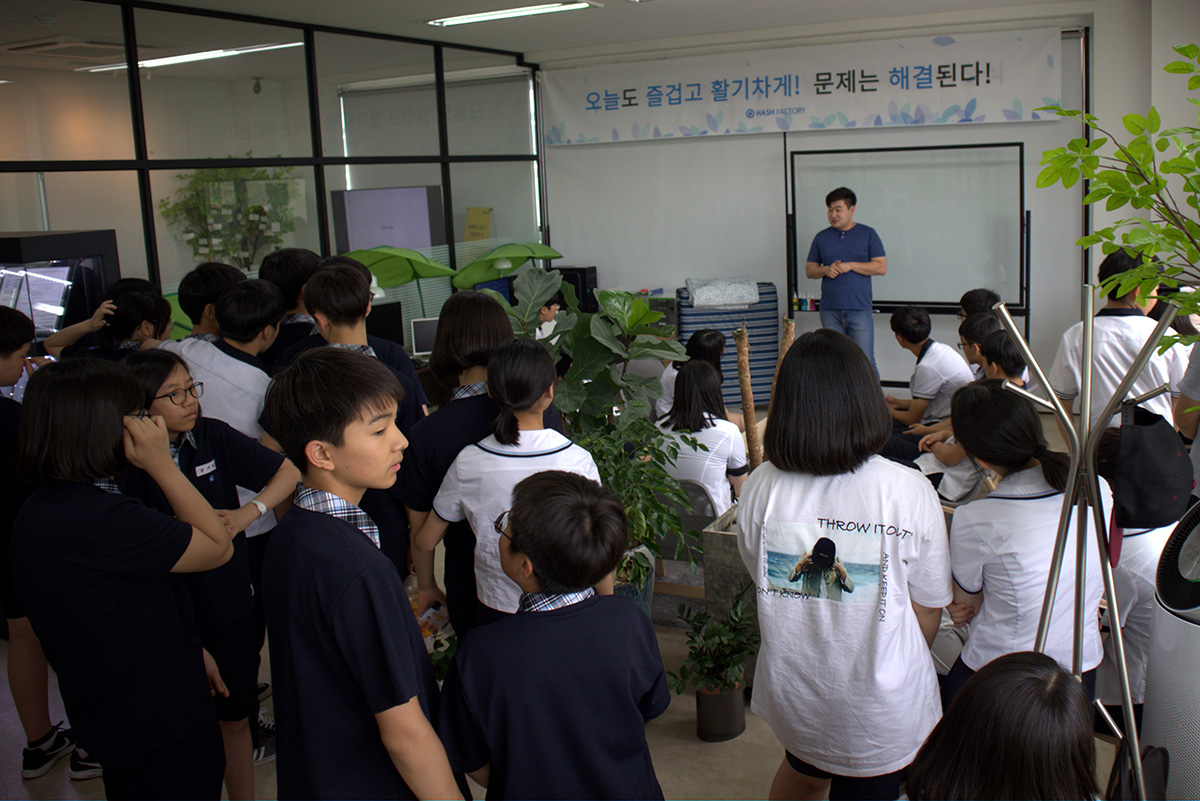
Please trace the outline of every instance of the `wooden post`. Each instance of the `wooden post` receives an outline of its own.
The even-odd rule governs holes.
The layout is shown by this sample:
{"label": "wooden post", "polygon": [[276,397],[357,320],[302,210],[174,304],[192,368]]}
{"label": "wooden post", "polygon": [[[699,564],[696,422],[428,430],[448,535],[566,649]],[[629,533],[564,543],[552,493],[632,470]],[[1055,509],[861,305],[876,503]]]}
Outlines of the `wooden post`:
{"label": "wooden post", "polygon": [[789,318],[784,318],[782,322],[782,331],[779,354],[772,383],[771,392],[768,405],[768,417],[770,417],[770,410],[773,409],[773,403],[775,395],[775,387],[777,382],[779,370],[783,360],[794,341],[795,329],[794,320]]}
{"label": "wooden post", "polygon": [[743,408],[743,413],[747,443],[749,465],[751,470],[756,468],[763,462],[762,445],[756,419],[754,400],[749,365],[749,352],[748,333],[744,320],[742,327],[734,332],[737,354],[737,365]]}

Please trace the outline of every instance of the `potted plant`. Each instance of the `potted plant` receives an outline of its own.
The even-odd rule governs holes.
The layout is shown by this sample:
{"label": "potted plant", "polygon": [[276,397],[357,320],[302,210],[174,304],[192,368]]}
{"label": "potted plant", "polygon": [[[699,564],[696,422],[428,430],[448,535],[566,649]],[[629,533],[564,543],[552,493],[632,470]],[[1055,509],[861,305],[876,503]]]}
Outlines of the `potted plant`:
{"label": "potted plant", "polygon": [[[634,597],[649,615],[653,559],[662,555],[658,539],[664,531],[681,531],[681,522],[672,502],[687,505],[687,494],[665,468],[677,457],[678,448],[647,415],[653,399],[662,396],[660,379],[635,375],[627,368],[636,359],[686,360],[686,354],[670,326],[656,326],[663,314],[651,311],[644,300],[621,290],[597,290],[600,313],[581,313],[572,286],[563,280],[560,273],[526,265],[518,269],[514,282],[515,306],[504,301],[517,336],[534,337],[540,308],[561,290],[568,306],[556,315],[554,331],[543,341],[556,359],[565,354],[572,364],[556,388],[555,404],[564,417],[569,438],[592,453],[603,483],[615,492],[625,506],[629,530],[629,550],[617,573],[617,591]],[[693,559],[698,550],[698,538],[680,538],[675,556]]]}
{"label": "potted plant", "polygon": [[159,212],[168,224],[182,227],[181,238],[188,242],[197,261],[224,261],[244,270],[251,269],[259,252],[282,244],[284,235],[295,230],[295,221],[291,203],[294,182],[289,177],[293,168],[287,166],[275,168],[204,168],[175,176],[185,184],[176,192],[174,201],[166,197],[159,201]]}
{"label": "potted plant", "polygon": [[727,615],[719,620],[704,612],[694,612],[682,603],[677,610],[677,616],[688,628],[688,654],[677,673],[667,672],[669,684],[677,694],[682,694],[690,684],[696,689],[697,737],[708,742],[719,742],[739,736],[745,729],[745,698],[741,691],[744,675],[743,661],[757,653],[761,637],[746,611],[745,594],[751,585],[746,585],[736,597]]}

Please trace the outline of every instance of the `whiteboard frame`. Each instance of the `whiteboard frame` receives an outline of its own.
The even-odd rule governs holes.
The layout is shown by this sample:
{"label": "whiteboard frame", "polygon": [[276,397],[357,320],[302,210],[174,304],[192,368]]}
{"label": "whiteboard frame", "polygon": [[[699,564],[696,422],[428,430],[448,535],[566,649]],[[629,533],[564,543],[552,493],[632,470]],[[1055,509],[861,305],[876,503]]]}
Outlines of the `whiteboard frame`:
{"label": "whiteboard frame", "polygon": [[[1027,336],[1029,324],[1029,278],[1030,222],[1026,204],[1024,168],[1025,162],[1025,142],[1011,142],[998,142],[866,148],[850,148],[795,150],[789,151],[791,208],[785,228],[788,238],[788,298],[793,297],[799,288],[799,249],[795,237],[796,179],[799,169],[797,161],[804,156],[845,155],[868,153],[925,151],[944,151],[1015,148],[1017,155],[1015,167],[1018,185],[1019,229],[1018,299],[1016,303],[1004,298],[1011,315],[1023,318]],[[932,314],[958,314],[959,304],[940,301],[914,302]],[[914,303],[885,301],[873,303],[872,308],[879,312],[889,312]],[[789,302],[788,316],[794,318],[795,311]]]}

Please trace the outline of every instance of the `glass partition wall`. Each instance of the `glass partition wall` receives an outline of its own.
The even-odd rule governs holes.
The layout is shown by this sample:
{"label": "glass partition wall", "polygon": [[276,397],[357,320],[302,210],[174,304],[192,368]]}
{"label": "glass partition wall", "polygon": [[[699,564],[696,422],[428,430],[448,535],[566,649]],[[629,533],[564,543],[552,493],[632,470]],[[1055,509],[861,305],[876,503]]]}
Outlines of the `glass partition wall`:
{"label": "glass partition wall", "polygon": [[[201,261],[224,261],[254,272],[265,255],[278,247],[306,247],[326,255],[377,245],[412,247],[456,268],[498,243],[543,241],[542,178],[538,161],[533,66],[518,54],[281,21],[127,0],[6,0],[0,9],[0,231],[116,229],[123,276],[146,276],[170,292],[186,272]],[[388,215],[411,213],[417,217],[393,226]]]}

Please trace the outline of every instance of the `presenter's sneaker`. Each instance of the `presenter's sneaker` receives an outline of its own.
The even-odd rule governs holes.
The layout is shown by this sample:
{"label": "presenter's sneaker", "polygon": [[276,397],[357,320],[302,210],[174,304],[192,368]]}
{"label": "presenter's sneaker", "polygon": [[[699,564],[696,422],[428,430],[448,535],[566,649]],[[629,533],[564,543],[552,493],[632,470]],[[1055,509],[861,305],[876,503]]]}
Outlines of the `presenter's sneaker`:
{"label": "presenter's sneaker", "polygon": [[22,779],[35,779],[48,773],[56,762],[75,748],[75,741],[70,729],[64,729],[61,722],[53,726],[51,731],[35,744],[23,749],[21,775]]}
{"label": "presenter's sneaker", "polygon": [[81,781],[94,779],[103,777],[103,770],[101,765],[95,758],[91,757],[81,748],[76,747],[71,755],[69,770],[70,780]]}
{"label": "presenter's sneaker", "polygon": [[258,700],[261,702],[270,697],[272,692],[270,682],[260,681],[257,685],[257,690]]}

